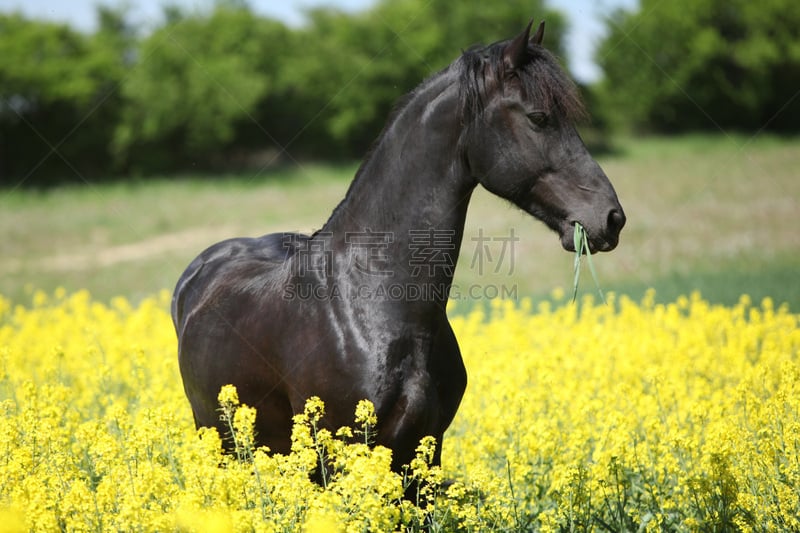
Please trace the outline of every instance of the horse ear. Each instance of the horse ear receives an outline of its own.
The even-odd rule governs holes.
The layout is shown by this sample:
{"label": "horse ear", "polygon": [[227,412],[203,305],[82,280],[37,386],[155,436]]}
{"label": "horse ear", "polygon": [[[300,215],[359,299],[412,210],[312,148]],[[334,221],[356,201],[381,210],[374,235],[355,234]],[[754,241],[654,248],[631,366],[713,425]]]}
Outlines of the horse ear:
{"label": "horse ear", "polygon": [[514,39],[505,47],[504,54],[504,61],[506,69],[513,70],[523,66],[529,59],[527,48],[529,40],[530,31],[533,23],[533,19],[531,19],[524,31]]}
{"label": "horse ear", "polygon": [[532,44],[541,45],[542,43],[544,32],[545,22],[546,21],[542,20],[539,25],[534,35],[531,39]]}

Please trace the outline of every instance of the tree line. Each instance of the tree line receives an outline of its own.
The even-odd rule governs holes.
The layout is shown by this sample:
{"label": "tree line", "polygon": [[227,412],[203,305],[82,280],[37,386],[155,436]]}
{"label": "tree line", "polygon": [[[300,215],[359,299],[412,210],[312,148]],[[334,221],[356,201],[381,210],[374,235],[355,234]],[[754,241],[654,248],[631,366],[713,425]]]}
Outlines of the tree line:
{"label": "tree line", "polygon": [[[28,19],[16,13],[0,14],[0,185],[35,185],[115,176],[254,167],[294,158],[345,159],[363,156],[399,97],[458,56],[460,49],[516,35],[531,15],[547,20],[546,45],[560,57],[568,57],[564,38],[569,20],[540,1],[514,0],[488,5],[482,0],[381,0],[368,10],[353,14],[325,8],[309,10],[305,25],[295,28],[259,15],[240,0],[222,0],[203,13],[165,6],[162,24],[146,32],[132,24],[124,8],[97,7],[97,30],[86,34],[63,24]],[[800,120],[800,9],[793,0],[764,0],[756,4],[742,0],[643,0],[638,10],[614,12],[606,21],[607,33],[596,54],[604,77],[596,84],[583,88],[597,128],[615,127],[660,132],[732,129],[798,131]]]}

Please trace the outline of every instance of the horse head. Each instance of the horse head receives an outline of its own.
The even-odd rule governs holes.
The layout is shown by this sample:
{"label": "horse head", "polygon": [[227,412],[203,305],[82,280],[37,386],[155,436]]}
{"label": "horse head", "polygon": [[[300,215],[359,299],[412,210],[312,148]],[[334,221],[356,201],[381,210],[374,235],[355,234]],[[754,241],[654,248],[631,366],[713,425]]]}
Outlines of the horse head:
{"label": "horse head", "polygon": [[484,49],[465,53],[465,61],[474,70],[476,103],[470,104],[474,110],[468,119],[469,127],[464,149],[471,173],[486,189],[512,202],[544,223],[559,234],[565,250],[574,251],[573,229],[575,223],[580,223],[588,233],[590,251],[610,251],[616,246],[626,218],[615,191],[607,176],[589,153],[574,125],[583,115],[583,106],[575,86],[552,55],[541,44],[544,27],[542,22],[534,35],[530,37],[531,24],[515,39],[495,44]]}

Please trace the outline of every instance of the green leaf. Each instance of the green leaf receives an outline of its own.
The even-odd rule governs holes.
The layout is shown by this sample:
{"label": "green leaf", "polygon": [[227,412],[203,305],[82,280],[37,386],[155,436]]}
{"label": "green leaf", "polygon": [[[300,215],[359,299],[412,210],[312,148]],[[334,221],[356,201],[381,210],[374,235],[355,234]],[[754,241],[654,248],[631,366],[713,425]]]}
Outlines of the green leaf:
{"label": "green leaf", "polygon": [[576,301],[580,275],[581,256],[585,250],[590,271],[596,287],[603,303],[606,303],[604,295],[600,286],[596,272],[594,268],[588,238],[588,234],[579,222],[574,224],[574,246],[575,250],[574,269],[573,292],[572,302]]}
{"label": "green leaf", "polygon": [[587,258],[587,262],[593,279],[601,299],[605,305],[607,303],[604,296],[603,292],[599,284],[597,275],[593,265],[592,259],[587,237],[584,231],[584,247],[586,251]]}
{"label": "green leaf", "polygon": [[582,247],[584,238],[584,229],[577,221],[574,225],[574,235],[573,239],[575,252],[574,265],[573,293],[572,300],[574,303],[576,299],[580,276],[580,267],[582,251]]}

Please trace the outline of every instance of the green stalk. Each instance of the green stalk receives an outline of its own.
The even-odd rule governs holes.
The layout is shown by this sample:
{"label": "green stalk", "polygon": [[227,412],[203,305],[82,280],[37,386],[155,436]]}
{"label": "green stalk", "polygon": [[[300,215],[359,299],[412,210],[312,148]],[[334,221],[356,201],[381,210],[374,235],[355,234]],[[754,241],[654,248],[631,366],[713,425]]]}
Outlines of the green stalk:
{"label": "green stalk", "polygon": [[588,239],[588,234],[581,224],[577,222],[574,225],[574,234],[573,238],[575,251],[574,268],[573,293],[572,302],[576,301],[580,275],[581,258],[585,250],[588,265],[593,279],[601,299],[605,305],[606,301],[599,283],[596,272],[593,265]]}

